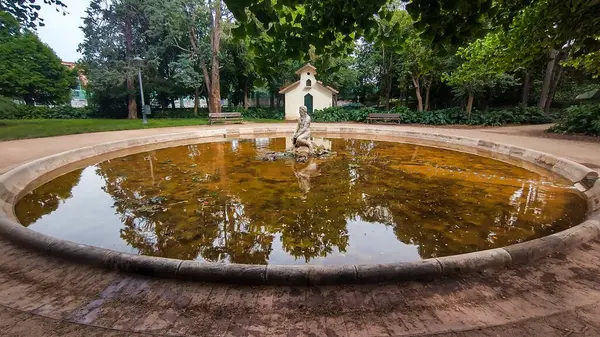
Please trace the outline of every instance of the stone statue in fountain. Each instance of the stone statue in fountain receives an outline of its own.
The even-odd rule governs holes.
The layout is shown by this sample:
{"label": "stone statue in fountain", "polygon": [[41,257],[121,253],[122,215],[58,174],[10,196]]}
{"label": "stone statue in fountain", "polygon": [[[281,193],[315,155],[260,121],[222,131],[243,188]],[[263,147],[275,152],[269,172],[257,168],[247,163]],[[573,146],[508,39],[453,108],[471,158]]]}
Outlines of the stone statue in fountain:
{"label": "stone statue in fountain", "polygon": [[288,149],[285,153],[271,151],[259,153],[257,157],[263,161],[273,161],[285,158],[294,158],[296,162],[304,163],[309,162],[311,158],[327,157],[336,154],[331,152],[323,146],[316,145],[313,141],[310,128],[311,118],[308,114],[306,106],[301,106],[299,109],[300,116],[297,127],[292,139],[293,149]]}
{"label": "stone statue in fountain", "polygon": [[294,153],[297,162],[306,162],[313,153],[314,144],[313,143],[310,129],[311,117],[308,115],[306,106],[300,106],[299,111],[300,117],[298,121],[298,125],[293,137]]}

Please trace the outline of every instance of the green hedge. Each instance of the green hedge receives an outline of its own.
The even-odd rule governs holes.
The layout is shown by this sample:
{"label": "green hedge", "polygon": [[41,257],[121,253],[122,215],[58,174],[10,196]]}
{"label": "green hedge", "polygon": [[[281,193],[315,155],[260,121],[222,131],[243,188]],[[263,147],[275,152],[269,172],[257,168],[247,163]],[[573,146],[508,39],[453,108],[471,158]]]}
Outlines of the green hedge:
{"label": "green hedge", "polygon": [[152,109],[152,114],[149,116],[152,118],[159,118],[157,119],[166,118],[172,119],[183,118],[208,118],[208,108],[199,108],[197,116],[194,115],[193,108],[179,108],[175,109]]}
{"label": "green hedge", "polygon": [[57,106],[53,107],[13,104],[9,106],[2,105],[0,108],[0,119],[84,119],[90,116],[90,108],[74,108],[70,106]]}
{"label": "green hedge", "polygon": [[[439,125],[455,124],[478,125],[490,125],[497,126],[509,124],[537,124],[548,123],[553,120],[541,110],[535,107],[518,106],[518,107],[507,109],[494,109],[486,111],[475,111],[469,116],[458,107],[452,108],[420,112],[404,107],[396,107],[386,112],[400,114],[400,122],[406,124],[416,124]],[[364,122],[370,113],[386,113],[370,107],[355,109],[349,109],[345,107],[332,107],[320,110],[314,112],[313,120],[317,122],[340,122],[349,121]]]}
{"label": "green hedge", "polygon": [[352,109],[338,106],[314,111],[312,118],[313,121],[318,122],[338,122],[351,121],[364,122],[369,114],[379,112],[374,108],[368,107],[357,109]]}
{"label": "green hedge", "polygon": [[[278,119],[284,119],[284,111],[275,109],[255,108],[253,107],[247,109],[232,107],[223,107],[222,112],[241,112],[244,118]],[[194,117],[202,118],[208,118],[208,108],[200,108],[197,116],[194,116],[193,108],[180,108],[178,109],[157,109],[152,111],[151,118],[196,118]]]}
{"label": "green hedge", "polygon": [[231,109],[223,108],[229,111],[241,112],[244,118],[265,119],[278,119],[283,120],[285,116],[284,111],[279,109],[262,108],[256,107],[251,107],[247,109],[239,108],[233,108]]}
{"label": "green hedge", "polygon": [[[107,118],[109,115],[96,110],[92,107],[78,108],[74,108],[70,106],[58,106],[52,107],[23,105],[14,103],[8,99],[3,98],[0,101],[0,119],[75,119],[98,118]],[[196,117],[192,108],[181,108],[179,109],[153,109],[150,117],[157,119],[167,118],[171,119],[182,118],[208,118],[208,108],[200,108]],[[241,112],[244,118],[284,119],[284,113],[282,110],[258,108],[250,108],[246,110],[238,108],[231,108],[223,107],[223,112]]]}
{"label": "green hedge", "polygon": [[586,104],[584,105],[580,105],[572,106],[566,109],[565,115],[560,122],[549,130],[550,132],[565,133],[579,133],[589,135],[600,136],[600,104]]}

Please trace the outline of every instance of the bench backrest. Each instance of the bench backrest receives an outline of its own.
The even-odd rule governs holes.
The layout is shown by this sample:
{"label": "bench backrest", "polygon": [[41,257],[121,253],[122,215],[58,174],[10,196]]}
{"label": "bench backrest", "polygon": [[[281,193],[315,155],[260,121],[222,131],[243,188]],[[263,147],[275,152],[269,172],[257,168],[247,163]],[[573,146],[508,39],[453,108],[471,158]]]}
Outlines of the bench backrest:
{"label": "bench backrest", "polygon": [[211,118],[218,118],[235,117],[241,117],[241,113],[237,112],[223,112],[221,113],[210,113],[209,116]]}

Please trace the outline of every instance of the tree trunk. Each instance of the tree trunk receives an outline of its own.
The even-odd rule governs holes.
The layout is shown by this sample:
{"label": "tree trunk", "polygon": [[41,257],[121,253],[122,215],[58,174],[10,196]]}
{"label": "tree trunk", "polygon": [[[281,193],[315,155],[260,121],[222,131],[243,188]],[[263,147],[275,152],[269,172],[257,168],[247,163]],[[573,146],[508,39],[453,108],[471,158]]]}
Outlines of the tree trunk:
{"label": "tree trunk", "polygon": [[521,103],[525,105],[526,106],[528,105],[530,89],[531,87],[531,70],[527,70],[525,73],[524,81],[523,85]]}
{"label": "tree trunk", "polygon": [[270,108],[273,109],[275,108],[275,92],[273,91],[271,91],[270,98]]}
{"label": "tree trunk", "polygon": [[279,109],[281,106],[281,95],[278,94],[277,97],[277,108]]}
{"label": "tree trunk", "polygon": [[553,79],[554,71],[556,65],[558,61],[558,57],[559,52],[555,49],[551,49],[549,52],[550,59],[547,66],[543,83],[539,102],[538,103],[538,107],[541,109],[545,109],[550,93],[552,80]]}
{"label": "tree trunk", "polygon": [[199,100],[199,87],[197,86],[195,87],[194,96],[194,116],[196,117],[198,116]]}
{"label": "tree trunk", "polygon": [[489,104],[491,93],[489,89],[487,90],[486,91],[483,100],[483,111],[488,111],[489,107]]}
{"label": "tree trunk", "polygon": [[474,96],[473,94],[469,94],[467,103],[466,110],[468,117],[469,121],[472,110],[474,98]]}
{"label": "tree trunk", "polygon": [[209,93],[210,98],[209,101],[210,109],[212,113],[217,113],[221,112],[221,107],[220,100],[221,102],[220,87],[220,68],[219,64],[220,38],[221,10],[221,0],[216,0],[214,4],[214,14],[211,38],[212,64],[211,65],[211,89]]}
{"label": "tree trunk", "polygon": [[134,82],[132,78],[127,78],[127,82],[128,102],[128,119],[137,119],[137,103],[135,97],[135,89]]}
{"label": "tree trunk", "polygon": [[243,107],[244,109],[248,109],[249,104],[248,91],[248,81],[246,80],[244,84],[243,91]]}
{"label": "tree trunk", "polygon": [[416,77],[411,76],[414,87],[415,87],[415,91],[418,103],[417,110],[420,112],[424,111],[423,110],[423,102],[420,90],[420,85],[419,78],[414,78]]}
{"label": "tree trunk", "polygon": [[180,108],[184,108],[184,98],[182,95],[179,99],[179,106]]}
{"label": "tree trunk", "polygon": [[425,88],[426,88],[425,103],[425,111],[429,111],[430,109],[429,100],[430,102],[430,93],[431,83],[426,83]]}
{"label": "tree trunk", "polygon": [[[135,91],[134,81],[131,75],[128,74],[126,81],[128,97],[128,119],[137,119],[137,105],[135,97]],[[133,57],[133,40],[132,25],[131,20],[129,16],[126,16],[124,23],[124,30],[126,59],[130,61]]]}
{"label": "tree trunk", "polygon": [[553,78],[551,87],[549,95],[545,105],[544,110],[545,112],[549,112],[550,110],[554,95],[555,95],[558,85],[562,76],[563,70],[564,68],[559,64],[557,64],[556,73],[556,74]]}
{"label": "tree trunk", "polygon": [[385,102],[385,109],[388,110],[390,109],[390,98],[392,86],[392,82],[391,73],[388,77],[386,85]]}
{"label": "tree trunk", "polygon": [[392,85],[392,69],[393,61],[392,54],[388,52],[389,64],[386,64],[386,57],[385,48],[382,48],[384,68],[385,73],[384,94],[384,101],[385,109],[388,110],[390,109],[390,100]]}
{"label": "tree trunk", "polygon": [[255,107],[260,107],[260,95],[258,91],[255,94]]}
{"label": "tree trunk", "polygon": [[[211,81],[209,75],[208,68],[207,70],[206,64],[202,64],[201,67],[202,68],[205,85],[207,91],[205,92],[210,93],[211,91]],[[206,95],[207,101],[207,106],[210,114],[211,112],[212,114],[212,109],[209,103],[209,94]]]}

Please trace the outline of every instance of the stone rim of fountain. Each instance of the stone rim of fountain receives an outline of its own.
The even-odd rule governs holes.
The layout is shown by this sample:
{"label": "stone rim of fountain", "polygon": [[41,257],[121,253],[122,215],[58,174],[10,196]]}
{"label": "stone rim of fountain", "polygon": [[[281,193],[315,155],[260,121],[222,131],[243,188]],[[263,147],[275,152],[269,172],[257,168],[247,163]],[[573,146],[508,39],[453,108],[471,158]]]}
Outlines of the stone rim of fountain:
{"label": "stone rim of fountain", "polygon": [[569,180],[584,194],[588,202],[588,213],[585,221],[564,231],[540,238],[504,247],[438,258],[432,258],[414,262],[378,264],[313,266],[309,265],[256,265],[211,263],[129,254],[51,237],[26,228],[19,223],[14,213],[14,207],[21,196],[50,179],[51,175],[68,166],[96,163],[99,157],[110,155],[117,157],[146,150],[148,146],[163,148],[193,143],[218,141],[228,137],[282,136],[293,132],[294,128],[286,126],[274,128],[264,127],[213,128],[173,134],[166,134],[136,138],[80,148],[38,159],[20,166],[0,175],[0,234],[11,241],[49,255],[76,262],[118,271],[136,273],[149,276],[208,282],[251,284],[302,285],[368,283],[426,280],[452,275],[504,268],[512,265],[530,263],[552,254],[563,253],[571,248],[600,237],[600,183],[594,183],[598,178],[597,172],[575,162],[537,151],[478,139],[434,133],[388,128],[382,129],[373,127],[324,125],[315,124],[312,129],[316,134],[325,135],[379,136],[427,142],[455,150],[463,148],[502,155],[532,164],[544,170],[553,172]]}

